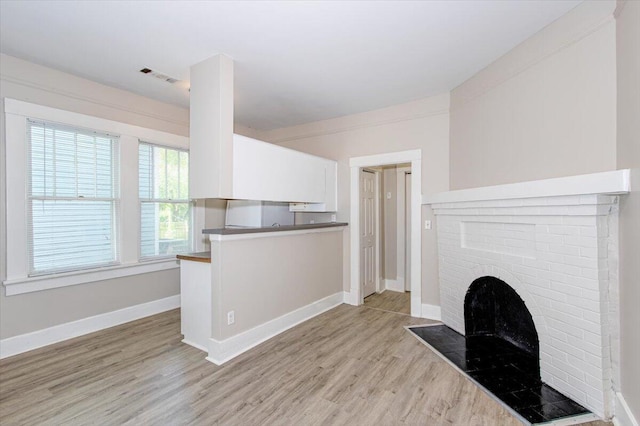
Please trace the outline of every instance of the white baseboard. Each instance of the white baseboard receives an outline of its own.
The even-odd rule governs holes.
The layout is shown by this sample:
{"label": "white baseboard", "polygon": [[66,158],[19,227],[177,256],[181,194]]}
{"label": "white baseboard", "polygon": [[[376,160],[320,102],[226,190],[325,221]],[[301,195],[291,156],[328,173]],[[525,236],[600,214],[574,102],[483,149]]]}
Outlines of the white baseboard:
{"label": "white baseboard", "polygon": [[388,279],[384,279],[384,288],[387,290],[398,292],[405,292],[404,285],[404,280],[402,279],[396,280]]}
{"label": "white baseboard", "polygon": [[208,355],[206,359],[217,365],[221,365],[226,362],[265,341],[299,324],[343,303],[344,296],[343,292],[338,292],[272,320],[237,335],[221,341],[210,339]]}
{"label": "white baseboard", "polygon": [[634,416],[621,393],[617,392],[615,394],[615,415],[612,420],[615,426],[638,426],[639,424],[637,420]]}
{"label": "white baseboard", "polygon": [[358,306],[357,300],[356,300],[354,292],[348,292],[344,291],[343,294],[343,303],[355,306]]}
{"label": "white baseboard", "polygon": [[0,340],[0,359],[15,355],[73,338],[108,328],[142,318],[180,307],[180,294],[168,297],[102,314],[28,333]]}
{"label": "white baseboard", "polygon": [[191,341],[187,339],[182,339],[181,341],[186,344],[202,351],[206,353],[208,352],[208,349],[205,347]]}
{"label": "white baseboard", "polygon": [[422,304],[421,311],[421,317],[434,320],[441,321],[441,307],[436,305],[426,304]]}

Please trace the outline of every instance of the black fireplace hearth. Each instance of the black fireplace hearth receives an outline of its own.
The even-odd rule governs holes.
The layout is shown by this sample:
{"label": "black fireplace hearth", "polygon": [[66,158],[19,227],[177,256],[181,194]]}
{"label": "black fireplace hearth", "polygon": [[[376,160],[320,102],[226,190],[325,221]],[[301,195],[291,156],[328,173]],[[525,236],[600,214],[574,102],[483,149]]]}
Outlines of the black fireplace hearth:
{"label": "black fireplace hearth", "polygon": [[525,351],[502,339],[491,336],[481,336],[465,337],[445,325],[433,325],[435,326],[411,327],[408,330],[443,357],[524,419],[533,424],[546,423],[563,418],[583,415],[591,413],[585,408],[540,380],[538,360]]}
{"label": "black fireplace hearth", "polygon": [[524,302],[513,288],[498,278],[486,276],[475,280],[469,287],[464,302],[465,337],[445,325],[410,327],[411,332],[527,421],[533,424],[544,423],[566,417],[590,414],[587,409],[541,381],[539,340],[533,319]]}

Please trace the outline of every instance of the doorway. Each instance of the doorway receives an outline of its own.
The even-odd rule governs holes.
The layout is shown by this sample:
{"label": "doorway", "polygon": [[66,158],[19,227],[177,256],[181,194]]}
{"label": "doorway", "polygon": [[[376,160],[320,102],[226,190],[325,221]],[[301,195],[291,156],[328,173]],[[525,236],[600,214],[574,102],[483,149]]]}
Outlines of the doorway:
{"label": "doorway", "polygon": [[[362,170],[383,169],[403,165],[408,169],[400,175],[404,194],[409,194],[410,201],[402,200],[401,215],[402,220],[401,235],[395,234],[395,251],[401,245],[402,258],[395,257],[391,269],[395,268],[395,275],[391,278],[385,278],[381,273],[381,256],[373,256],[373,263],[378,262],[374,267],[374,282],[377,281],[375,295],[387,293],[388,287],[396,286],[397,293],[402,294],[410,301],[409,312],[416,317],[421,317],[421,266],[420,262],[421,248],[420,214],[421,202],[421,150],[408,151],[351,158],[350,160],[351,176],[350,257],[351,281],[349,293],[345,300],[354,305],[363,305],[366,292],[372,289],[371,279],[365,291],[365,282],[368,278],[363,259],[366,260],[364,248],[368,242],[363,239],[365,235],[361,222],[366,221],[364,214],[365,205],[360,192]],[[392,202],[398,204],[398,199],[392,194]],[[380,201],[387,201],[386,191]],[[394,226],[397,233],[398,225],[395,221]],[[373,253],[381,251],[379,246]],[[410,223],[404,223],[408,217]],[[407,178],[410,182],[407,189]],[[408,204],[409,215],[406,214]],[[397,277],[402,277],[402,283]]]}
{"label": "doorway", "polygon": [[[403,163],[376,167],[369,169],[361,169],[360,196],[360,212],[361,274],[364,302],[364,306],[409,315],[410,311],[410,282],[407,270],[410,266],[410,257],[407,252],[407,231],[406,216],[407,204],[410,212],[411,200],[410,185],[408,193],[406,181],[410,178],[411,164]],[[374,280],[372,273],[380,278]]]}

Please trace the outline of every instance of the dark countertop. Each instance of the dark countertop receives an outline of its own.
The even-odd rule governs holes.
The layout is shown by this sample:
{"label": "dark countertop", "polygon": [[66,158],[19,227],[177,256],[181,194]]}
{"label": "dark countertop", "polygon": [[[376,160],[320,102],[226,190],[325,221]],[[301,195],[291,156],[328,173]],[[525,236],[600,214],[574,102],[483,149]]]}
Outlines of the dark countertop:
{"label": "dark countertop", "polygon": [[331,222],[329,223],[317,223],[313,224],[291,225],[276,227],[252,228],[254,227],[240,228],[228,228],[206,229],[202,230],[203,234],[232,235],[253,233],[276,232],[290,231],[312,229],[348,226],[348,223],[344,222]]}
{"label": "dark countertop", "polygon": [[211,252],[195,252],[193,253],[188,253],[178,254],[176,259],[184,260],[201,262],[206,263],[211,263]]}

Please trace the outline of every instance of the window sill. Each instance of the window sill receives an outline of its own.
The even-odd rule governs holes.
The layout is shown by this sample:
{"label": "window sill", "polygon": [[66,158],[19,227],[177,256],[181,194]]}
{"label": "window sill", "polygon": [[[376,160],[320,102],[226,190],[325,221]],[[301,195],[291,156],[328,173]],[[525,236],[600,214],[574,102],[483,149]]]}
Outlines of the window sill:
{"label": "window sill", "polygon": [[157,260],[126,264],[96,269],[87,270],[33,277],[29,277],[9,279],[3,282],[6,290],[6,296],[9,296],[45,290],[111,279],[153,272],[178,268],[179,264],[176,258],[165,258]]}

